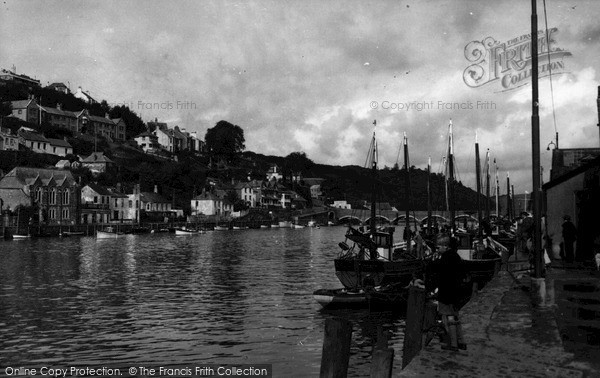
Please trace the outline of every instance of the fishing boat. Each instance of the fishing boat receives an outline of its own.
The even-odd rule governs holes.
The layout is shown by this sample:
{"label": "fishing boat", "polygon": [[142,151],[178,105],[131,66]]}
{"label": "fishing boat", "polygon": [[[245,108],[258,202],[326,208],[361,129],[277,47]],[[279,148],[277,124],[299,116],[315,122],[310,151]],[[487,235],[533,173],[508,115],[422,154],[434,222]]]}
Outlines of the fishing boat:
{"label": "fishing boat", "polygon": [[272,224],[271,223],[270,228],[280,228],[280,226],[277,222],[276,224]]}
{"label": "fishing boat", "polygon": [[[450,216],[451,228],[453,235],[458,240],[458,248],[457,252],[462,259],[464,268],[467,275],[467,284],[471,285],[475,283],[480,288],[492,279],[492,278],[500,268],[502,254],[508,250],[489,235],[483,236],[483,227],[478,227],[477,234],[457,231],[454,204],[454,173],[453,140],[452,121],[449,122],[449,136],[448,159],[450,179],[449,180]],[[475,148],[477,191],[477,204],[478,222],[481,226],[482,212],[480,200],[481,194],[481,176],[479,154],[479,146],[476,135]]]}
{"label": "fishing boat", "polygon": [[[425,267],[425,261],[416,257],[412,252],[412,242],[394,244],[394,227],[377,227],[376,222],[377,161],[377,143],[374,131],[369,153],[373,184],[371,196],[371,207],[370,226],[357,229],[350,224],[346,233],[344,242],[338,243],[341,250],[340,254],[334,261],[336,275],[346,290],[356,292],[365,291],[366,288],[384,287],[388,285],[399,285],[397,287],[406,287],[415,273],[423,272]],[[408,139],[404,135],[405,161],[405,167],[408,173]],[[410,227],[408,223],[410,219],[407,213],[405,227]],[[410,189],[407,184],[406,195],[407,202]],[[409,174],[405,176],[409,182]]]}
{"label": "fishing boat", "polygon": [[306,227],[305,226],[300,224],[293,224],[293,228],[297,229],[301,229]]}
{"label": "fishing boat", "polygon": [[96,238],[99,239],[108,239],[117,238],[125,235],[125,233],[117,231],[118,230],[112,227],[107,227],[103,230],[97,230],[96,233]]}
{"label": "fishing boat", "polygon": [[218,225],[214,227],[214,230],[217,231],[224,231],[229,230],[229,227],[225,226],[220,226]]}
{"label": "fishing boat", "polygon": [[260,225],[261,230],[262,229],[265,229],[269,228],[269,225]]}

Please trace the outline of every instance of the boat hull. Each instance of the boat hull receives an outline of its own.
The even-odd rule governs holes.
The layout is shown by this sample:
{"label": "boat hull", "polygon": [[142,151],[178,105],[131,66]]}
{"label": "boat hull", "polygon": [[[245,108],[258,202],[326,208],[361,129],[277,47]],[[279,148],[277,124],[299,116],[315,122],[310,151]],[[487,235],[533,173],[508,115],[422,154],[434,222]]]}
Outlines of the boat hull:
{"label": "boat hull", "polygon": [[325,308],[364,308],[368,306],[367,295],[363,292],[354,292],[343,289],[318,289],[313,294],[314,299]]}
{"label": "boat hull", "polygon": [[422,273],[425,269],[425,264],[423,260],[401,260],[397,261],[375,260],[343,259],[334,259],[336,275],[344,287],[348,289],[356,289],[361,288],[367,285],[372,287],[396,284],[409,285],[414,273]]}
{"label": "boat hull", "polygon": [[120,237],[124,235],[124,234],[114,232],[98,231],[97,230],[96,237],[98,239],[112,239]]}

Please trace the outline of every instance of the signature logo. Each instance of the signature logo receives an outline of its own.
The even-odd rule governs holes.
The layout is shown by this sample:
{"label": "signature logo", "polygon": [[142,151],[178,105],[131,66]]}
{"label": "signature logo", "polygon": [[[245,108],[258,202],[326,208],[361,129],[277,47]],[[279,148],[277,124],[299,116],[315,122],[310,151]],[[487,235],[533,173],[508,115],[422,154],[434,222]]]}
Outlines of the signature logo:
{"label": "signature logo", "polygon": [[[499,82],[502,91],[512,90],[527,84],[532,73],[531,52],[531,34],[526,34],[502,43],[489,36],[480,41],[473,41],[467,44],[464,51],[465,57],[471,64],[463,71],[463,79],[466,85],[475,88],[494,82]],[[565,73],[564,58],[573,55],[569,52],[556,46],[554,35],[558,32],[558,28],[551,28],[546,36],[545,31],[538,31],[538,77],[544,77],[549,75],[551,70],[552,74]]]}

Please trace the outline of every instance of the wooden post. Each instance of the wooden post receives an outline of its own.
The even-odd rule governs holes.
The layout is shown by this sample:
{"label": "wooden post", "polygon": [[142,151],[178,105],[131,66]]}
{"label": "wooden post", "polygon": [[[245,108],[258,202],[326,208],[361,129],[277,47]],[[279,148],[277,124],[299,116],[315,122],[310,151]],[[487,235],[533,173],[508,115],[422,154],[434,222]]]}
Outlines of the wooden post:
{"label": "wooden post", "polygon": [[370,378],[390,378],[392,374],[394,353],[394,349],[388,347],[389,336],[387,332],[384,331],[382,326],[378,326],[377,333],[377,342],[373,349],[371,364]]}
{"label": "wooden post", "polygon": [[403,361],[402,368],[406,367],[410,361],[420,352],[422,345],[422,335],[425,301],[425,290],[413,286],[409,288],[409,293],[407,303],[406,328],[405,332],[404,343]]}
{"label": "wooden post", "polygon": [[338,318],[328,318],[325,322],[324,338],[320,374],[320,378],[342,378],[347,376],[350,351],[350,346],[352,334],[352,324],[346,320]]}

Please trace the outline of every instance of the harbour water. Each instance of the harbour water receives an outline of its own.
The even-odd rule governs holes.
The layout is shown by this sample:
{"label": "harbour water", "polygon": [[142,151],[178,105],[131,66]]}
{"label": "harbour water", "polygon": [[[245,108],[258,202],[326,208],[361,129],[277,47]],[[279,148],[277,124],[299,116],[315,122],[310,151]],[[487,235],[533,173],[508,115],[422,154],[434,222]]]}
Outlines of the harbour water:
{"label": "harbour water", "polygon": [[369,376],[371,354],[379,326],[389,333],[391,346],[395,349],[395,369],[400,369],[404,322],[400,315],[353,310],[322,311],[311,295],[315,289],[341,287],[334,274],[333,261],[339,250],[337,243],[343,240],[344,227],[323,227],[319,229],[275,229],[216,231],[194,236],[176,236],[172,234],[129,235],[118,239],[97,240],[91,237],[49,238],[0,242],[0,367],[71,366],[175,366],[201,364],[273,364],[273,376],[313,377],[319,374],[325,318],[333,316],[345,317],[352,322],[354,331],[352,340],[349,376]]}

